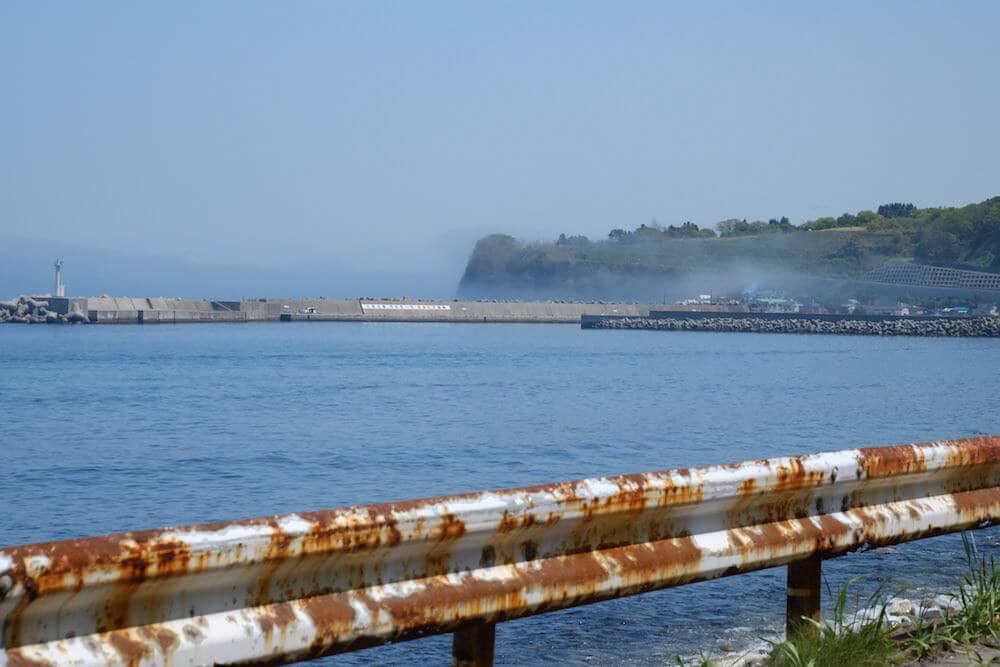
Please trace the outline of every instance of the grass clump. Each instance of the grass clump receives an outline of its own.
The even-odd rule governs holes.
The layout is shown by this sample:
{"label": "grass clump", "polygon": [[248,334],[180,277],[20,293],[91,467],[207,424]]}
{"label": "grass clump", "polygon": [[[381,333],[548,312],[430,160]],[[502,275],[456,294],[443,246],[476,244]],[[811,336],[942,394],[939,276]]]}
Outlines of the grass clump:
{"label": "grass clump", "polygon": [[909,655],[919,657],[936,654],[950,649],[972,647],[977,644],[987,644],[1000,645],[1000,573],[993,558],[977,558],[973,543],[963,534],[968,570],[962,578],[958,591],[954,597],[960,606],[958,611],[944,616],[939,622],[921,623],[903,642]]}
{"label": "grass clump", "polygon": [[[895,664],[900,654],[899,648],[892,638],[892,630],[888,623],[885,605],[881,604],[876,618],[864,623],[856,623],[847,619],[848,590],[858,579],[853,579],[840,590],[830,619],[818,623],[806,618],[802,631],[780,643],[773,643],[770,664],[776,667],[841,667],[845,665],[855,665],[859,667],[876,667]],[[877,591],[868,601],[874,603],[882,596]]]}
{"label": "grass clump", "polygon": [[993,559],[978,558],[972,541],[963,535],[968,572],[961,578],[957,593],[953,596],[956,603],[954,610],[944,610],[940,618],[927,622],[918,616],[910,628],[893,627],[889,622],[885,604],[879,591],[872,595],[867,608],[878,610],[874,618],[848,621],[846,612],[849,588],[858,580],[849,581],[839,593],[830,619],[817,623],[805,618],[803,631],[781,642],[772,642],[772,651],[766,664],[772,667],[839,667],[845,665],[864,667],[885,667],[905,664],[949,651],[960,650],[973,652],[976,645],[989,644],[1000,646],[1000,573]]}

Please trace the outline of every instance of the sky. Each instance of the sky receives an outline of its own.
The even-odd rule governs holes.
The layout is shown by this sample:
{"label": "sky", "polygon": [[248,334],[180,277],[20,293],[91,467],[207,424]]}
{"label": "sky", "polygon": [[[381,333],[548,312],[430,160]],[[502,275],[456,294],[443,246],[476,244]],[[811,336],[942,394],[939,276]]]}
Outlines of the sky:
{"label": "sky", "polygon": [[499,231],[527,240],[553,239],[561,233],[603,238],[611,228],[688,221],[709,226],[727,217],[812,219],[904,200],[923,206],[960,205],[1000,194],[1000,2],[436,2],[46,2],[7,0],[0,4],[0,296],[50,289],[53,254],[63,255],[69,293],[236,297],[252,295],[411,296],[451,298],[476,238]]}

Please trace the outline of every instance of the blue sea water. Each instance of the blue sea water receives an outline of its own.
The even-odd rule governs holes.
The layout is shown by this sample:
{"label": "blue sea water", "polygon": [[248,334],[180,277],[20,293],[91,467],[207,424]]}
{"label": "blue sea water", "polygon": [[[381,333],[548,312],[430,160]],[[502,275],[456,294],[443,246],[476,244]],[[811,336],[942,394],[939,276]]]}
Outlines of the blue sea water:
{"label": "blue sea water", "polygon": [[[585,331],[570,325],[327,323],[89,327],[0,326],[0,457],[4,472],[0,490],[0,543],[4,545],[566,480],[575,478],[1000,432],[1000,344],[993,340],[807,336],[689,332]],[[749,646],[784,622],[784,572],[779,569],[664,591],[503,624],[497,629],[498,664],[662,664],[673,656]],[[917,593],[947,588],[961,569],[961,541],[950,536],[828,561],[823,571],[834,588],[853,575],[866,574],[870,586],[907,587]],[[328,665],[447,663],[450,638],[438,637],[327,659]],[[997,552],[998,532],[977,531],[975,544],[986,554]]]}

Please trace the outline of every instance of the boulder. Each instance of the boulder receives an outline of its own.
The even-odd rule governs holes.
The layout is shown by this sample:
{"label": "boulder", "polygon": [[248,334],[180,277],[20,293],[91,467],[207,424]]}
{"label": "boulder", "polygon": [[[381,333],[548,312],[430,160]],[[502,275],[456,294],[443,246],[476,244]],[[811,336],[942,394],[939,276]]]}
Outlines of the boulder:
{"label": "boulder", "polygon": [[944,618],[944,615],[941,609],[937,607],[930,606],[922,609],[920,615],[921,618],[925,621],[938,621]]}
{"label": "boulder", "polygon": [[957,612],[962,610],[963,606],[960,600],[955,595],[942,595],[944,594],[933,597],[932,603],[939,608],[946,614],[950,612]]}
{"label": "boulder", "polygon": [[915,610],[915,606],[911,600],[904,598],[893,598],[886,604],[886,612],[891,616],[910,616],[914,614]]}

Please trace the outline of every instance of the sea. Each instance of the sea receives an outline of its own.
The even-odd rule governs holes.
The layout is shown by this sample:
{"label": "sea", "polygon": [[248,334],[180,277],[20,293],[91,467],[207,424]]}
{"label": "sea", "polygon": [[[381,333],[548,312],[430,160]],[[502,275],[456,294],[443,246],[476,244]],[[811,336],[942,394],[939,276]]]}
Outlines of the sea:
{"label": "sea", "polygon": [[[996,340],[646,331],[584,331],[572,324],[258,323],[137,326],[0,326],[0,544],[7,545],[577,479],[850,448],[1000,433],[1000,344]],[[496,632],[497,665],[664,665],[681,658],[751,650],[780,635],[784,612],[784,570],[780,568],[502,623]],[[833,594],[848,581],[860,597],[876,589],[917,599],[954,588],[966,554],[960,536],[947,536],[830,560],[823,565],[826,584]],[[323,659],[325,665],[448,664],[451,637],[440,636]],[[1000,531],[975,530],[971,542],[981,556],[1000,555]]]}

